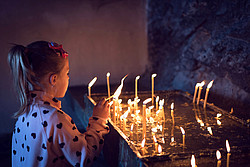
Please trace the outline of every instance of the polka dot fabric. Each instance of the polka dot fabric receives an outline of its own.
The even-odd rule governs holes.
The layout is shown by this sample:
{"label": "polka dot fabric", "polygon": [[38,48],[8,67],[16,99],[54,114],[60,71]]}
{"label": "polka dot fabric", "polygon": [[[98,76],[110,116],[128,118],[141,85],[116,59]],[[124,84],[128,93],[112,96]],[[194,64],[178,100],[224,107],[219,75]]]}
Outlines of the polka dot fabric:
{"label": "polka dot fabric", "polygon": [[61,110],[61,102],[58,100],[42,92],[36,91],[31,93],[32,103],[29,114],[25,114],[19,117],[15,125],[12,138],[12,166],[18,166],[31,167],[35,166],[39,167],[46,166],[50,167],[79,166],[90,166],[99,154],[103,146],[104,142],[103,136],[109,132],[109,127],[106,125],[108,121],[97,117],[90,117],[87,131],[83,134],[78,131],[72,118]]}

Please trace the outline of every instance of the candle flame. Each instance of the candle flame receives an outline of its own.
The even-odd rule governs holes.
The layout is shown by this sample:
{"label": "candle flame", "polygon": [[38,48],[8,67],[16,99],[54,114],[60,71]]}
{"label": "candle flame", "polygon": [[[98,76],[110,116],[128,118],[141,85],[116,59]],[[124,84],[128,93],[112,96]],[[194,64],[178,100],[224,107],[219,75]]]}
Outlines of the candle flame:
{"label": "candle flame", "polygon": [[153,106],[149,106],[148,109],[151,110],[155,107]]}
{"label": "candle flame", "polygon": [[156,102],[160,101],[159,100],[159,96],[156,97]]}
{"label": "candle flame", "polygon": [[230,146],[228,140],[226,140],[226,147],[228,154],[230,151]]}
{"label": "candle flame", "polygon": [[145,145],[145,137],[142,141],[141,145],[142,149]]}
{"label": "candle flame", "polygon": [[121,119],[126,119],[130,110],[127,110],[121,117]]}
{"label": "candle flame", "polygon": [[132,100],[130,99],[128,99],[127,103],[130,104],[131,104]]}
{"label": "candle flame", "polygon": [[195,160],[195,156],[193,155],[192,154],[191,161],[191,166],[194,167],[196,166]]}
{"label": "candle flame", "polygon": [[152,74],[152,78],[156,77],[158,75],[156,74]]}
{"label": "candle flame", "polygon": [[202,87],[205,85],[205,81],[202,81],[199,86]]}
{"label": "candle flame", "polygon": [[156,115],[158,115],[160,111],[161,110],[157,110],[156,113]]}
{"label": "candle flame", "polygon": [[197,83],[195,87],[196,87],[196,88],[200,86],[200,83]]}
{"label": "candle flame", "polygon": [[131,117],[135,117],[135,115],[133,114],[131,114]]}
{"label": "candle flame", "polygon": [[212,128],[211,127],[207,127],[208,132],[212,135],[213,135],[212,130]]}
{"label": "candle flame", "polygon": [[151,129],[152,131],[152,132],[156,133],[157,132],[157,128],[156,127]]}
{"label": "candle flame", "polygon": [[88,85],[88,87],[92,87],[95,82],[96,82],[97,78],[98,77],[94,77]]}
{"label": "candle flame", "polygon": [[174,103],[172,103],[171,106],[171,110],[175,109],[174,108]]}
{"label": "candle flame", "polygon": [[174,137],[171,137],[171,142],[174,142]]}
{"label": "candle flame", "polygon": [[164,104],[164,99],[160,100],[159,103],[160,107],[162,107]]}
{"label": "candle flame", "polygon": [[162,152],[162,148],[161,145],[158,145],[158,153],[160,154]]}
{"label": "candle flame", "polygon": [[113,96],[113,98],[119,99],[117,98],[120,96],[123,86],[124,79],[129,75],[127,75],[122,78],[120,86],[118,87]]}
{"label": "candle flame", "polygon": [[109,103],[110,107],[113,103],[113,101],[112,101]]}
{"label": "candle flame", "polygon": [[212,87],[214,80],[210,81],[210,82],[207,86],[208,90],[209,89]]}
{"label": "candle flame", "polygon": [[217,124],[220,125],[221,125],[221,121],[219,120],[217,120]]}
{"label": "candle flame", "polygon": [[221,160],[221,154],[219,150],[217,150],[216,153],[217,160]]}
{"label": "candle flame", "polygon": [[143,101],[143,105],[145,105],[153,100],[151,99],[153,98],[149,98]]}
{"label": "candle flame", "polygon": [[165,141],[163,137],[162,139],[162,143],[166,144],[165,143]]}
{"label": "candle flame", "polygon": [[203,121],[202,123],[201,121],[200,126],[202,126],[203,128],[204,124]]}
{"label": "candle flame", "polygon": [[136,114],[139,114],[140,112],[140,110],[136,110]]}
{"label": "candle flame", "polygon": [[137,75],[136,80],[139,80],[140,78],[140,76],[138,76]]}
{"label": "candle flame", "polygon": [[110,72],[109,71],[106,75],[108,78],[110,76]]}
{"label": "candle flame", "polygon": [[180,127],[182,134],[185,135],[185,130],[181,127]]}
{"label": "candle flame", "polygon": [[162,125],[157,125],[157,127],[161,132],[162,130]]}
{"label": "candle flame", "polygon": [[217,113],[217,118],[221,117],[223,115],[221,113]]}
{"label": "candle flame", "polygon": [[150,118],[150,122],[153,123],[154,121],[154,120],[151,116]]}
{"label": "candle flame", "polygon": [[157,143],[157,139],[156,139],[155,135],[153,135],[153,139],[155,143]]}
{"label": "candle flame", "polygon": [[131,131],[133,131],[133,128],[134,124],[132,124],[131,127]]}

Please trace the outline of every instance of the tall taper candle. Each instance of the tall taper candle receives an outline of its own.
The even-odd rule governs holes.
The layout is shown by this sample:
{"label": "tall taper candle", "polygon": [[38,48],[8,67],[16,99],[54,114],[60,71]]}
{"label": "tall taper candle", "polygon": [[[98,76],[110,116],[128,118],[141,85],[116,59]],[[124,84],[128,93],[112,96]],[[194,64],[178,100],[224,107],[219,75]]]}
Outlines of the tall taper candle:
{"label": "tall taper candle", "polygon": [[[109,72],[106,74],[107,78],[107,83],[108,95],[108,99],[109,97],[110,98],[110,83],[109,82],[110,73]],[[111,100],[109,98],[109,101],[110,103],[110,101]]]}
{"label": "tall taper candle", "polygon": [[154,78],[158,75],[156,74],[152,74],[151,80],[152,78],[152,84],[151,82],[152,86],[152,105],[154,105]]}
{"label": "tall taper candle", "polygon": [[202,107],[206,108],[206,105],[209,91],[212,86],[213,82],[213,80],[211,81],[210,82],[207,87],[206,90],[205,98],[204,102],[204,106]]}
{"label": "tall taper candle", "polygon": [[137,89],[138,91],[138,81],[140,78],[140,76],[137,76],[135,80],[135,98],[138,98]]}
{"label": "tall taper candle", "polygon": [[206,82],[202,81],[199,86],[199,91],[197,101],[197,105],[199,105],[200,98],[202,87],[203,87],[205,83]]}
{"label": "tall taper candle", "polygon": [[193,103],[195,103],[195,101],[197,94],[197,90],[200,84],[201,83],[197,83],[195,87],[195,89],[193,99]]}

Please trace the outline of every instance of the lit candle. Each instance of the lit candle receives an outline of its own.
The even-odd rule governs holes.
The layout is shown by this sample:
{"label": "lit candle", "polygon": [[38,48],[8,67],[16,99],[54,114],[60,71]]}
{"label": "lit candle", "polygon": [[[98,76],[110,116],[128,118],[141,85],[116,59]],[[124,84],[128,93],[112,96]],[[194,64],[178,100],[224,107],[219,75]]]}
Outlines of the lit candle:
{"label": "lit candle", "polygon": [[145,147],[144,149],[145,143],[145,137],[142,141],[141,145],[142,149],[142,157],[145,153]]}
{"label": "lit candle", "polygon": [[211,81],[210,82],[207,87],[206,90],[205,98],[204,102],[204,106],[202,107],[206,108],[206,105],[209,91],[212,86],[213,82],[213,80]]}
{"label": "lit candle", "polygon": [[195,87],[195,90],[193,99],[193,103],[195,103],[195,101],[197,93],[198,88],[200,84],[201,83],[197,83]]}
{"label": "lit candle", "polygon": [[127,119],[126,119],[130,110],[127,110],[121,117],[121,118],[123,121],[123,129],[125,133],[126,130],[126,123]]}
{"label": "lit candle", "polygon": [[185,146],[185,130],[181,127],[180,127],[183,137],[183,150]]}
{"label": "lit candle", "polygon": [[153,106],[149,106],[147,112],[147,118],[150,118],[151,116],[151,110],[155,107]]}
{"label": "lit candle", "polygon": [[227,167],[229,167],[230,155],[231,155],[230,150],[230,146],[228,140],[226,140],[226,144],[227,154]]}
{"label": "lit candle", "polygon": [[196,156],[192,155],[191,160],[191,166],[193,167],[197,167],[196,165],[195,158],[195,157]]}
{"label": "lit candle", "polygon": [[154,78],[158,75],[156,74],[152,74],[152,78],[151,76],[152,82],[152,105],[154,105]]}
{"label": "lit candle", "polygon": [[133,128],[134,124],[131,125],[130,134],[130,140],[133,140]]}
{"label": "lit candle", "polygon": [[158,146],[157,140],[154,134],[153,137],[153,142],[155,146],[155,152],[157,152]]}
{"label": "lit candle", "polygon": [[146,104],[150,102],[150,101],[153,99],[149,98],[143,101],[143,121],[142,119],[143,127],[143,133],[142,137],[145,138],[146,136]]}
{"label": "lit candle", "polygon": [[161,154],[162,153],[162,149],[161,145],[158,145],[158,153]]}
{"label": "lit candle", "polygon": [[[109,81],[110,73],[109,72],[106,74],[107,78],[107,84],[108,94],[108,98],[110,98],[110,85]],[[109,100],[110,102],[110,99]]]}
{"label": "lit candle", "polygon": [[135,80],[135,98],[138,98],[137,90],[138,86],[138,81],[140,78],[140,76],[137,76]]}
{"label": "lit candle", "polygon": [[211,127],[207,127],[207,129],[211,136],[212,134],[213,136],[212,128]]}
{"label": "lit candle", "polygon": [[158,95],[156,98],[156,110],[157,112],[159,105],[158,107],[159,97]]}
{"label": "lit candle", "polygon": [[220,167],[221,165],[221,154],[219,150],[216,151],[216,156],[218,161],[217,162],[217,167]]}
{"label": "lit candle", "polygon": [[199,85],[199,91],[197,101],[197,106],[199,104],[201,92],[203,85],[204,87],[205,82],[203,80]]}
{"label": "lit candle", "polygon": [[174,121],[174,103],[171,103],[171,116]]}
{"label": "lit candle", "polygon": [[164,99],[160,100],[159,104],[159,108],[163,121],[164,122],[165,122],[165,118],[164,107],[163,108],[164,104]]}
{"label": "lit candle", "polygon": [[88,94],[90,98],[91,96],[91,88],[96,81],[97,79],[97,77],[93,78],[92,80],[88,85]]}

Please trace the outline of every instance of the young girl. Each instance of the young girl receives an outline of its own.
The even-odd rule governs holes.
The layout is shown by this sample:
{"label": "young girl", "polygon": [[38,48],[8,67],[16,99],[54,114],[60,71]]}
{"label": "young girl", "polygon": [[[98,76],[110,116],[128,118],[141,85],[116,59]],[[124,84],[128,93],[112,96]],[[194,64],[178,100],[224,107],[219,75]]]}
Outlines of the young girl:
{"label": "young girl", "polygon": [[89,166],[95,161],[103,146],[104,142],[103,136],[109,132],[109,128],[106,124],[109,116],[108,104],[104,99],[97,104],[93,110],[93,115],[89,120],[87,131],[83,134],[78,131],[71,117],[62,111],[61,106],[61,102],[57,98],[63,98],[68,87],[69,77],[69,68],[68,53],[63,50],[62,46],[52,42],[38,41],[30,44],[26,47],[19,45],[13,46],[8,55],[8,59],[14,79],[14,83],[21,105],[19,111],[15,114],[15,118],[18,118],[13,132],[12,143],[12,166],[22,166],[26,167],[33,166],[54,166]]}

